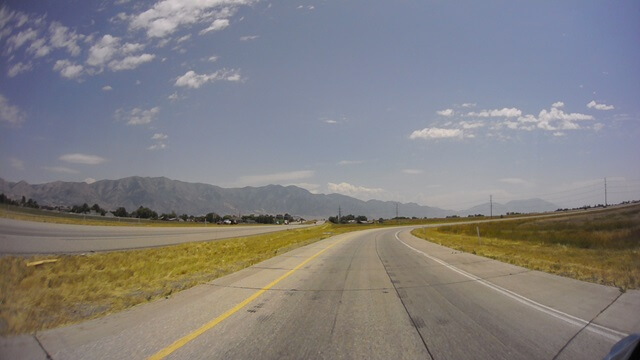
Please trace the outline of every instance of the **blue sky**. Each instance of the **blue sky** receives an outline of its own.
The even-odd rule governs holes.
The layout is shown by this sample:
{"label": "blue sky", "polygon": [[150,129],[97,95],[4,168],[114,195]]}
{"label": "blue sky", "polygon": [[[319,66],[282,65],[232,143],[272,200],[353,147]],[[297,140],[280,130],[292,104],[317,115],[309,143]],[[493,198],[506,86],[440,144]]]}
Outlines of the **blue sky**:
{"label": "blue sky", "polygon": [[324,1],[181,0],[115,1],[6,1],[0,8],[0,176],[11,181],[25,180],[31,183],[112,179],[135,175],[154,176],[233,187],[295,184],[316,193],[340,193],[363,199],[391,200],[458,209],[486,202],[491,193],[497,203],[537,196],[567,207],[603,201],[603,178],[608,177],[609,202],[640,198],[640,3],[636,1],[488,2],[466,1]]}

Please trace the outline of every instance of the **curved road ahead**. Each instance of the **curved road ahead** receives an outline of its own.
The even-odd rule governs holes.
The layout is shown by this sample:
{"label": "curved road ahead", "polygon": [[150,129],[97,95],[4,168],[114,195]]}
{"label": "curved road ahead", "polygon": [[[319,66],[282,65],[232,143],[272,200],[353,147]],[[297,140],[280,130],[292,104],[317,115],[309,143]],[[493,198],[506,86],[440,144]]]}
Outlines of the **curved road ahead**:
{"label": "curved road ahead", "polygon": [[100,319],[13,339],[33,358],[47,354],[54,359],[98,358],[102,359],[143,358],[196,359],[440,359],[601,359],[617,341],[628,333],[640,331],[640,291],[621,292],[616,288],[587,283],[529,270],[469,254],[461,253],[415,238],[405,229],[376,229],[340,235],[292,251],[233,274],[179,293],[174,296]]}
{"label": "curved road ahead", "polygon": [[55,224],[14,220],[0,218],[0,254],[70,253],[79,253],[95,251],[107,251],[171,245],[188,242],[215,240],[273,232],[302,227],[307,225],[295,225],[279,226],[275,225],[255,226],[220,226],[214,225],[207,227],[142,227],[120,226],[94,226]]}

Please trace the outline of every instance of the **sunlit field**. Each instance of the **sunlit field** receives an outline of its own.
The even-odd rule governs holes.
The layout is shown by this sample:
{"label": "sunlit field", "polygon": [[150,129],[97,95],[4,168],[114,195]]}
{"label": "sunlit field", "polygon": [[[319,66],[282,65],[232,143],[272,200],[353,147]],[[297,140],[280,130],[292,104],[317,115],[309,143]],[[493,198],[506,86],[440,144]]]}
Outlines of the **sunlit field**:
{"label": "sunlit field", "polygon": [[[479,224],[461,225],[414,230],[413,234],[419,237],[454,249],[472,253],[516,265],[586,281],[619,287],[623,290],[640,288],[640,205],[624,207],[551,218],[514,220],[505,222],[490,222]],[[480,241],[477,233],[479,228]]]}

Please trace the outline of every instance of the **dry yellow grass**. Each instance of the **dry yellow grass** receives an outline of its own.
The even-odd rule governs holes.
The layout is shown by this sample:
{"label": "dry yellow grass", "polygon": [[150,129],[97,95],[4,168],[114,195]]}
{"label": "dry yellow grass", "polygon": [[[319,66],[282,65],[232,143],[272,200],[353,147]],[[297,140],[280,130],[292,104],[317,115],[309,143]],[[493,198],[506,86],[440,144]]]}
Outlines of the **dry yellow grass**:
{"label": "dry yellow grass", "polygon": [[[0,259],[0,335],[30,332],[97,317],[161,297],[239,270],[289,250],[341,233],[364,229],[364,226],[335,226],[325,225],[220,241],[191,243],[160,248],[81,255],[22,257],[7,256]],[[27,263],[56,257],[59,261],[28,267]]]}
{"label": "dry yellow grass", "polygon": [[[640,289],[640,205],[626,208],[556,218],[517,220],[507,222],[466,225],[414,230],[414,235],[448,247],[528,268],[591,282],[618,287],[623,289]],[[481,229],[481,245],[476,234],[476,225]]]}

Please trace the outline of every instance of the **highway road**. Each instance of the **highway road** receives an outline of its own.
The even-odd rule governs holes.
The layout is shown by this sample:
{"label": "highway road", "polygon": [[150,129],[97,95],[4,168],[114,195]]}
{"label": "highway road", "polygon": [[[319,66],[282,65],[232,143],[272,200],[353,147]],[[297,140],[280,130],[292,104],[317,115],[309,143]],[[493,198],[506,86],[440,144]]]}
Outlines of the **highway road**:
{"label": "highway road", "polygon": [[166,358],[171,359],[601,359],[617,341],[630,332],[640,332],[640,291],[621,292],[616,288],[583,282],[529,270],[453,250],[412,237],[408,229],[386,228],[339,235],[284,254],[233,274],[179,293],[173,296],[100,319],[0,341],[0,355],[15,358],[79,359],[83,358],[122,359]]}
{"label": "highway road", "polygon": [[96,251],[107,251],[171,245],[188,242],[215,240],[279,231],[294,227],[296,228],[307,225],[295,225],[235,226],[181,227],[144,227],[122,226],[91,226],[56,224],[14,220],[0,218],[0,254],[70,253],[80,253]]}

